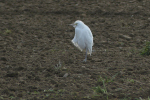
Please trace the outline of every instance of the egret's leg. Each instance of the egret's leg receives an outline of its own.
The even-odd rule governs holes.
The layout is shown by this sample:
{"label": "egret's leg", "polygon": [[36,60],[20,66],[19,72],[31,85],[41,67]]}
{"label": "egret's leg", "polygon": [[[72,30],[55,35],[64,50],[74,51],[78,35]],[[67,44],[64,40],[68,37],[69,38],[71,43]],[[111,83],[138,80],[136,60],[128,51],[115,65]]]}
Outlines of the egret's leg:
{"label": "egret's leg", "polygon": [[82,61],[85,62],[87,61],[87,50],[86,48],[86,52],[85,59]]}

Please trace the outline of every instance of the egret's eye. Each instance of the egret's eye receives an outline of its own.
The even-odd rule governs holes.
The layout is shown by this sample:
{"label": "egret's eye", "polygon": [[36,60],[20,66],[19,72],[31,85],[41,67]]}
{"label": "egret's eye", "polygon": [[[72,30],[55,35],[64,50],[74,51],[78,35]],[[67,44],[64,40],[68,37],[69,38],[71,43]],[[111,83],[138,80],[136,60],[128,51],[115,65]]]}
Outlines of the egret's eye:
{"label": "egret's eye", "polygon": [[77,25],[77,23],[74,24]]}

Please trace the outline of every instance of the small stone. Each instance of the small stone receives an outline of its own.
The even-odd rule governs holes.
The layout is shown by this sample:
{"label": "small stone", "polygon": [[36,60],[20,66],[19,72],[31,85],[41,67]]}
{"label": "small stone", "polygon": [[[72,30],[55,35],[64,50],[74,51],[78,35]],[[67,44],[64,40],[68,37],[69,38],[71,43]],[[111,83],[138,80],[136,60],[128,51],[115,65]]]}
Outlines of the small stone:
{"label": "small stone", "polygon": [[82,66],[82,68],[85,68],[85,66]]}
{"label": "small stone", "polygon": [[136,35],[134,33],[130,33],[129,36],[134,37]]}
{"label": "small stone", "polygon": [[63,77],[68,77],[69,74],[67,73],[65,73]]}
{"label": "small stone", "polygon": [[127,39],[125,40],[130,40],[132,38],[129,36],[120,34],[119,37],[122,38]]}
{"label": "small stone", "polygon": [[65,67],[63,67],[62,70],[65,71],[68,69]]}
{"label": "small stone", "polygon": [[86,14],[83,14],[80,16],[85,17],[86,17]]}
{"label": "small stone", "polygon": [[148,21],[150,21],[150,17],[149,16]]}
{"label": "small stone", "polygon": [[21,49],[21,46],[19,45],[16,47],[19,49]]}

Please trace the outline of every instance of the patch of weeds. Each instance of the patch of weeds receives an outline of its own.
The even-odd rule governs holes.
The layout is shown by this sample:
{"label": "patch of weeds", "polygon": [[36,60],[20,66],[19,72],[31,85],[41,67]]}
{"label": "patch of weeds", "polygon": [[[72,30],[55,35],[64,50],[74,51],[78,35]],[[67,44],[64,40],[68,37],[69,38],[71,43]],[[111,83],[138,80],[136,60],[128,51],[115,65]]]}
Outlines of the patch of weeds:
{"label": "patch of weeds", "polygon": [[60,89],[55,92],[55,96],[62,96],[63,94],[66,90],[64,89]]}
{"label": "patch of weeds", "polygon": [[56,51],[53,49],[51,49],[50,52],[54,53]]}
{"label": "patch of weeds", "polygon": [[143,77],[143,80],[145,81],[149,80],[145,77]]}
{"label": "patch of weeds", "polygon": [[147,99],[142,99],[140,96],[138,100],[150,100],[150,99],[149,95]]}
{"label": "patch of weeds", "polygon": [[55,92],[53,88],[52,90],[51,88],[47,90],[43,90],[45,91],[43,92],[47,94],[42,98],[45,100],[45,99],[51,97],[49,98],[53,98],[53,95],[48,94],[51,93]]}
{"label": "patch of weeds", "polygon": [[[114,75],[113,75],[111,79],[110,79],[106,77],[105,78],[105,83],[115,82],[114,81],[115,77],[119,74],[117,73]],[[102,82],[102,77],[100,75],[100,79],[99,77],[98,82]]]}
{"label": "patch of weeds", "polygon": [[26,93],[30,95],[35,94],[39,94],[39,92],[38,91],[30,92],[29,91]]}
{"label": "patch of weeds", "polygon": [[27,94],[31,95],[30,94],[32,93],[28,91]]}
{"label": "patch of weeds", "polygon": [[62,65],[60,61],[59,62],[59,63],[54,66],[53,65],[53,70],[55,74],[57,74],[61,72],[62,70]]}
{"label": "patch of weeds", "polygon": [[59,90],[55,93],[61,96],[63,95],[63,93],[67,90],[63,89],[61,89]]}
{"label": "patch of weeds", "polygon": [[[47,90],[43,90],[45,91],[43,92],[47,94],[44,96],[44,99],[48,98],[47,97],[51,98],[59,96],[62,96],[63,94],[66,90],[64,89],[55,90],[51,88]],[[50,94],[55,93],[52,95]]]}
{"label": "patch of weeds", "polygon": [[135,82],[134,79],[127,79],[128,82],[134,83]]}
{"label": "patch of weeds", "polygon": [[7,29],[5,31],[6,35],[7,34],[11,33],[11,30]]}
{"label": "patch of weeds", "polygon": [[97,87],[93,88],[95,93],[99,93],[106,94],[107,96],[106,95],[107,100],[108,100],[108,93],[106,87],[105,83],[108,82],[108,79],[103,79],[100,75],[100,79],[99,77],[98,82],[102,82],[103,84],[103,89],[102,87],[98,85]]}
{"label": "patch of weeds", "polygon": [[46,97],[50,96],[50,94],[46,94]]}
{"label": "patch of weeds", "polygon": [[64,89],[60,89],[59,91],[58,89],[58,93],[64,93],[66,91]]}
{"label": "patch of weeds", "polygon": [[143,91],[145,90],[141,87],[137,90],[143,90]]}
{"label": "patch of weeds", "polygon": [[65,51],[63,51],[62,54],[65,54]]}
{"label": "patch of weeds", "polygon": [[54,66],[55,70],[56,71],[62,70],[61,69],[62,66],[60,60],[59,63]]}
{"label": "patch of weeds", "polygon": [[123,46],[124,46],[124,43],[123,42],[119,42],[120,45]]}
{"label": "patch of weeds", "polygon": [[47,90],[44,90],[44,92],[48,93],[51,92],[49,93],[54,92],[54,89],[51,89],[51,88]]}
{"label": "patch of weeds", "polygon": [[35,91],[31,94],[39,94],[39,92],[37,91]]}
{"label": "patch of weeds", "polygon": [[8,98],[13,99],[16,97],[11,96]]}
{"label": "patch of weeds", "polygon": [[127,57],[129,57],[133,55],[131,54],[133,53],[129,52],[127,53]]}
{"label": "patch of weeds", "polygon": [[106,94],[107,92],[107,90],[102,88],[100,87],[102,86],[98,86],[94,88],[95,92],[98,93],[102,93]]}
{"label": "patch of weeds", "polygon": [[87,99],[91,99],[90,96],[85,96],[82,98]]}
{"label": "patch of weeds", "polygon": [[109,95],[107,91],[106,84],[112,82],[114,82],[115,77],[119,74],[117,72],[114,76],[113,75],[111,79],[107,78],[108,77],[103,78],[100,76],[97,82],[100,83],[102,83],[102,86],[99,85],[93,88],[95,93],[99,94],[100,93],[105,94],[107,99],[108,100],[108,95]]}
{"label": "patch of weeds", "polygon": [[114,80],[119,73],[115,73],[117,74],[113,75],[110,82],[114,82]]}
{"label": "patch of weeds", "polygon": [[150,54],[150,42],[146,42],[144,47],[143,48],[141,52],[141,55],[145,55],[149,56]]}
{"label": "patch of weeds", "polygon": [[5,99],[1,96],[0,95],[0,100],[3,99]]}
{"label": "patch of weeds", "polygon": [[3,32],[0,32],[3,36],[4,35],[11,34],[12,33],[11,30],[7,29]]}

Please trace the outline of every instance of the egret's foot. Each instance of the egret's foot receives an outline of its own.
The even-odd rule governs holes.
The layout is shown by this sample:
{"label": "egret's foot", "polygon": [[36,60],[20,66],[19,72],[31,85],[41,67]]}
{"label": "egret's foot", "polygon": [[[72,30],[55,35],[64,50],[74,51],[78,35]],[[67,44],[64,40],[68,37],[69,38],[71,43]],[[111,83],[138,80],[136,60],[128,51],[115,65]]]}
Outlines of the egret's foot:
{"label": "egret's foot", "polygon": [[81,62],[86,62],[88,60],[86,59],[85,59]]}
{"label": "egret's foot", "polygon": [[82,61],[85,62],[87,61],[87,50],[86,48],[86,52],[85,59]]}

